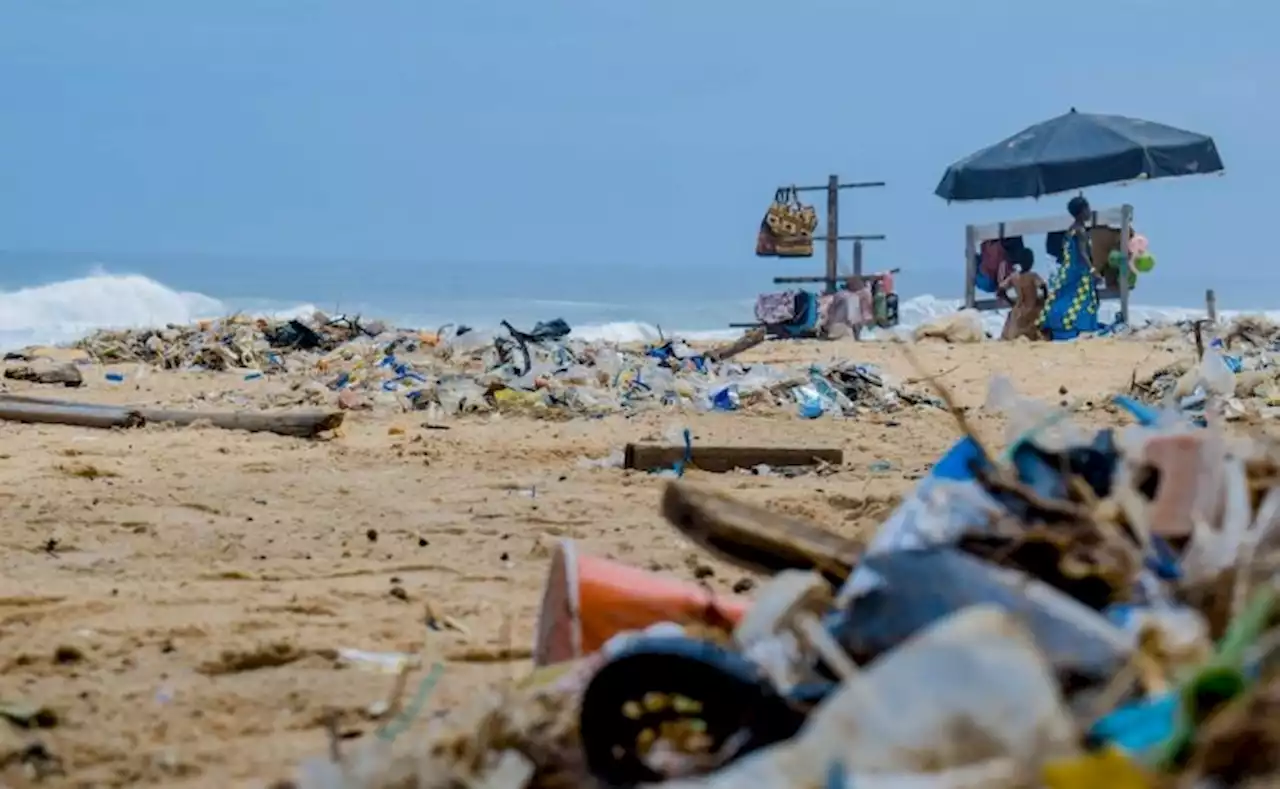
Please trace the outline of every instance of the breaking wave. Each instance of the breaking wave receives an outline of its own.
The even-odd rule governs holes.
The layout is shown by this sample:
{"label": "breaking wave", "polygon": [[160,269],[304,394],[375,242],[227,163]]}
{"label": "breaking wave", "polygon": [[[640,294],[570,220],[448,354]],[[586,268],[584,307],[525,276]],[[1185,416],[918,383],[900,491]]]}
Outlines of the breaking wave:
{"label": "breaking wave", "polygon": [[[0,349],[9,350],[30,345],[72,342],[96,329],[153,327],[225,316],[240,310],[279,318],[313,313],[314,305],[251,301],[252,309],[199,293],[178,291],[148,277],[95,270],[87,276],[41,285],[0,292]],[[574,327],[574,336],[588,340],[619,342],[647,341],[674,335],[692,339],[717,339],[737,336],[738,332],[715,326],[692,325],[661,330],[654,324],[633,320],[581,324]],[[962,302],[925,294],[903,301],[900,306],[901,325],[904,330],[957,311]],[[1132,306],[1133,325],[1170,322],[1204,315],[1201,308]],[[982,318],[990,331],[998,331],[1003,319],[998,313],[985,313]],[[424,318],[420,325],[431,329],[447,320],[467,322],[466,314],[431,321]],[[579,306],[577,302],[540,303],[543,307],[568,308]],[[1114,317],[1115,304],[1105,304],[1103,318]],[[745,312],[737,305],[730,305],[735,312]],[[1276,319],[1280,314],[1260,313]],[[396,315],[384,316],[395,323]],[[400,325],[413,325],[411,318]],[[601,306],[584,302],[581,306]]]}

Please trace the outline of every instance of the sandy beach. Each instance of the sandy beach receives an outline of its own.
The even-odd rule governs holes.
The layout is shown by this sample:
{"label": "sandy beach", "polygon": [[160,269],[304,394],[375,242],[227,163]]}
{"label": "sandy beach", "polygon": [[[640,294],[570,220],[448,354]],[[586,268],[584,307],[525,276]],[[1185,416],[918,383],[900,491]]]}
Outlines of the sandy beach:
{"label": "sandy beach", "polygon": [[[336,649],[424,653],[447,661],[430,707],[439,710],[527,670],[528,661],[470,663],[467,652],[530,644],[550,546],[567,536],[591,553],[686,579],[710,566],[712,585],[727,593],[744,574],[708,558],[683,541],[658,515],[661,476],[590,465],[631,441],[659,437],[687,425],[697,442],[840,447],[846,453],[844,467],[829,475],[689,474],[699,482],[777,510],[801,515],[852,536],[865,536],[959,434],[950,414],[935,408],[909,406],[895,412],[805,421],[794,414],[660,412],[567,421],[485,415],[451,419],[448,430],[426,429],[421,413],[350,412],[339,437],[319,442],[198,427],[111,431],[57,426],[0,424],[0,700],[46,705],[60,721],[38,739],[64,763],[67,786],[259,786],[287,774],[302,756],[324,751],[326,717],[336,711],[342,732],[369,732],[368,705],[388,695],[390,675],[334,664]],[[992,442],[1002,441],[1002,421],[981,408],[990,375],[1007,373],[1025,395],[1083,403],[1082,423],[1123,424],[1127,419],[1104,405],[1105,397],[1178,357],[1162,343],[1097,340],[1077,343],[920,343],[911,347],[928,374],[939,374]],[[252,396],[277,384],[230,373],[155,372],[114,387],[93,371],[75,391],[9,382],[8,391],[107,403],[178,402],[240,389]],[[885,343],[765,343],[743,359],[784,363],[849,359],[873,363],[902,379],[919,376],[899,347]],[[22,770],[0,770],[0,784],[23,786]],[[428,630],[427,610],[451,627]]]}

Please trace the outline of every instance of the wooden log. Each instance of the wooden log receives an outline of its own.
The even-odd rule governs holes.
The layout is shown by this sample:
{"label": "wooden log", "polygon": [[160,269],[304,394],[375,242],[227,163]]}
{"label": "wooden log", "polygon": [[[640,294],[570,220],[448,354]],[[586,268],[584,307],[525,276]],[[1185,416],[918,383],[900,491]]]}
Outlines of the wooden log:
{"label": "wooden log", "polygon": [[704,357],[711,361],[724,361],[764,342],[767,338],[767,331],[763,328],[756,328],[744,333],[738,340],[730,344],[711,349]]}
{"label": "wooden log", "polygon": [[[721,473],[737,469],[750,469],[759,466],[784,467],[812,466],[822,464],[841,465],[843,461],[842,449],[732,446],[701,446],[694,444],[689,465],[708,472]],[[670,468],[685,458],[686,448],[682,445],[673,445],[646,443],[628,443],[624,453],[624,468],[648,471]]]}
{"label": "wooden log", "polygon": [[819,572],[835,584],[843,583],[859,560],[861,550],[858,544],[809,521],[784,515],[734,499],[726,495],[680,482],[672,482],[667,487],[662,500],[662,514],[681,534],[712,554],[735,565],[754,572],[772,574],[791,569]]}
{"label": "wooden log", "polygon": [[127,407],[100,404],[78,403],[13,395],[0,395],[0,419],[91,427],[135,427],[147,423],[186,426],[205,421],[221,429],[272,433],[288,436],[312,438],[322,432],[335,429],[342,424],[345,416],[341,411],[256,412],[220,412],[188,411]]}
{"label": "wooden log", "polygon": [[268,432],[286,436],[313,438],[323,432],[335,429],[343,423],[345,414],[340,411],[254,412],[221,412],[181,411],[158,409],[138,409],[146,423],[185,426],[206,421],[221,429],[254,432]]}
{"label": "wooden log", "polygon": [[81,409],[94,410],[115,410],[127,407],[109,404],[73,402],[57,399],[5,393],[0,393],[0,402],[15,402],[53,406],[74,406]]}
{"label": "wooden log", "polygon": [[103,429],[136,427],[144,424],[144,419],[136,410],[123,407],[90,406],[74,403],[31,402],[27,400],[4,397],[0,399],[0,420],[27,423],[56,424]]}

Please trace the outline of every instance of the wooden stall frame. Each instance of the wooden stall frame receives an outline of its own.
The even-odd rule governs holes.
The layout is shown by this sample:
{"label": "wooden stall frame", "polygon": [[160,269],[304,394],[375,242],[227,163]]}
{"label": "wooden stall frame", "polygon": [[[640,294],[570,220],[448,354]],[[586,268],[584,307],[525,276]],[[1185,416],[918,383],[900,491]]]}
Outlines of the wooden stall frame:
{"label": "wooden stall frame", "polygon": [[[815,277],[810,281],[825,283],[827,293],[836,292],[840,278],[838,266],[838,246],[840,241],[853,241],[853,274],[862,275],[862,242],[886,240],[885,234],[859,234],[839,235],[840,213],[839,195],[842,190],[884,187],[888,184],[883,181],[872,181],[841,183],[839,177],[833,174],[829,176],[827,184],[810,186],[786,187],[797,193],[826,192],[827,202],[824,231],[812,240],[825,242],[825,274],[821,277]],[[783,281],[794,282],[795,277],[788,277]]]}
{"label": "wooden stall frame", "polygon": [[[825,274],[818,276],[778,276],[773,279],[774,284],[824,284],[826,293],[834,293],[843,277],[839,274],[838,259],[838,242],[852,241],[853,276],[863,276],[863,243],[869,241],[882,241],[886,239],[885,234],[859,234],[839,235],[840,210],[839,195],[842,190],[883,187],[888,184],[883,181],[873,181],[841,183],[838,175],[830,175],[825,185],[778,187],[798,193],[826,192],[827,204],[824,232],[813,237],[814,242],[825,241]],[[748,328],[760,326],[757,322],[731,323],[730,328]]]}
{"label": "wooden stall frame", "polygon": [[[1008,307],[995,298],[978,300],[976,296],[977,255],[981,242],[1015,236],[1041,235],[1069,229],[1073,220],[1066,214],[1050,217],[1042,217],[966,226],[965,241],[966,278],[965,287],[965,307],[982,311]],[[1092,213],[1090,226],[1119,224],[1121,232],[1121,250],[1127,250],[1132,231],[1133,207],[1127,203],[1118,207],[1096,210]],[[1127,324],[1129,317],[1129,279],[1125,271],[1118,278],[1119,288],[1099,290],[1099,301],[1117,299],[1121,302],[1120,319]]]}

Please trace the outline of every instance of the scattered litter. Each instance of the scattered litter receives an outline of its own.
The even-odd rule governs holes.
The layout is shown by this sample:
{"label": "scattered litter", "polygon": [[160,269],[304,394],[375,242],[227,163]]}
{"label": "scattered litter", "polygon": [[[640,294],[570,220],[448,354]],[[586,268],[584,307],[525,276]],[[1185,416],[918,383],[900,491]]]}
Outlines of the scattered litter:
{"label": "scattered litter", "polygon": [[342,648],[337,651],[339,665],[355,667],[390,674],[399,674],[407,668],[413,668],[420,664],[420,658],[403,653],[387,652],[372,652],[356,649]]}
{"label": "scattered litter", "polygon": [[[320,406],[352,411],[426,411],[429,429],[445,429],[449,419],[472,414],[519,414],[552,421],[667,408],[736,413],[799,407],[804,418],[939,406],[937,399],[908,385],[894,384],[866,365],[840,364],[827,368],[744,363],[733,358],[764,338],[756,331],[731,344],[699,351],[677,338],[641,347],[575,340],[563,320],[550,320],[524,332],[504,322],[498,331],[479,331],[455,326],[434,334],[395,328],[356,317],[319,314],[280,322],[238,315],[188,326],[97,332],[78,342],[75,350],[85,358],[77,364],[134,365],[139,379],[149,368],[233,374],[256,387],[226,387],[196,397],[205,408],[214,400],[257,409]],[[125,382],[125,374],[112,371],[105,378],[114,383]],[[8,367],[5,375],[15,376],[22,367]],[[61,365],[78,375],[76,363]]]}
{"label": "scattered litter", "polygon": [[[1204,391],[1206,426],[1197,428],[1178,400],[1118,400],[1139,423],[1101,431],[1072,423],[1073,408],[1034,403],[997,378],[986,407],[1006,414],[1010,435],[998,452],[968,430],[963,411],[953,409],[964,435],[863,546],[828,528],[673,480],[661,510],[680,533],[728,564],[771,578],[737,587],[754,598],[718,597],[699,585],[579,554],[568,541],[554,550],[532,652],[536,669],[527,681],[450,714],[395,761],[372,740],[337,758],[324,782],[312,780],[314,760],[302,771],[299,787],[487,786],[504,774],[502,787],[661,785],[670,789],[788,789],[799,786],[1063,788],[1271,785],[1280,773],[1280,736],[1272,722],[1280,711],[1279,629],[1280,609],[1280,441],[1261,432],[1229,437],[1216,418],[1241,376],[1224,352],[1208,345],[1185,386]],[[873,371],[846,368],[817,382],[808,370],[783,386],[840,413],[859,406],[857,382],[875,387]],[[630,446],[623,461],[633,469],[699,465],[725,448],[699,446],[686,442]],[[535,344],[517,334],[520,370],[537,368]],[[729,457],[733,468],[787,467],[777,460]],[[714,574],[695,554],[688,562],[695,579]],[[526,654],[507,648],[484,653],[497,661]],[[747,388],[738,382],[739,408],[751,408]],[[382,661],[392,671],[404,666],[397,655]],[[937,400],[950,409],[949,395],[939,387]]]}

